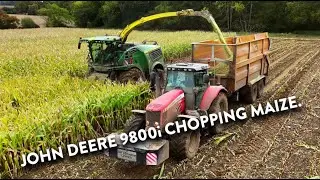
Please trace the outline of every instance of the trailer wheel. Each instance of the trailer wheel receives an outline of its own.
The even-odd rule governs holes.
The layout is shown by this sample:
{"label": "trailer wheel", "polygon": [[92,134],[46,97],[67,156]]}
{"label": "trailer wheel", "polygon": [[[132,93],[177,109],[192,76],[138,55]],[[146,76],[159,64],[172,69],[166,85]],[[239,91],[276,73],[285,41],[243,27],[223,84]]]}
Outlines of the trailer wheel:
{"label": "trailer wheel", "polygon": [[118,75],[118,80],[120,83],[124,83],[125,84],[129,82],[130,81],[135,82],[133,83],[138,82],[145,81],[146,79],[143,73],[144,72],[140,72],[142,71],[136,68],[132,68],[126,71],[121,72],[119,76]]}
{"label": "trailer wheel", "polygon": [[[227,111],[228,109],[228,100],[226,94],[223,92],[219,92],[218,96],[216,97],[209,108],[208,112],[209,114],[214,113],[222,112],[223,111]],[[218,124],[216,124],[212,127],[213,126],[208,127],[208,129],[209,133],[213,135],[214,134],[219,134],[223,132],[225,128],[226,125],[223,125],[218,122],[215,122]]]}
{"label": "trailer wheel", "polygon": [[264,91],[264,84],[265,86],[264,81],[263,79],[261,80],[257,83],[257,98],[263,97],[262,96]]}
{"label": "trailer wheel", "polygon": [[256,82],[255,84],[254,84],[250,86],[246,86],[240,89],[240,96],[241,100],[245,102],[246,103],[251,104],[255,102],[257,98],[258,92],[258,87]]}
{"label": "trailer wheel", "polygon": [[201,137],[200,130],[190,131],[192,130],[190,130],[186,132],[177,133],[171,136],[170,141],[170,153],[175,159],[180,160],[188,158],[193,158],[196,154],[199,148],[200,144],[200,135]]}
{"label": "trailer wheel", "polygon": [[130,117],[126,122],[124,126],[124,132],[128,134],[129,132],[133,131],[137,132],[138,130],[146,128],[145,127],[145,117],[142,115],[135,114],[131,116]]}

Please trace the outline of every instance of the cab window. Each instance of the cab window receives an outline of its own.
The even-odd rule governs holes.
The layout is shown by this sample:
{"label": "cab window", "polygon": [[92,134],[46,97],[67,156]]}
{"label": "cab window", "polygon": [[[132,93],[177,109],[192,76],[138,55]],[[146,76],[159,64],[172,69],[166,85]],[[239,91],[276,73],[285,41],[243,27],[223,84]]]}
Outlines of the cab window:
{"label": "cab window", "polygon": [[199,86],[197,87],[202,86],[204,85],[203,79],[203,75],[207,73],[204,71],[200,71],[198,72],[194,72],[195,84],[195,86]]}
{"label": "cab window", "polygon": [[193,77],[193,73],[192,72],[180,71],[168,71],[167,82],[168,80],[167,87],[177,87],[186,88],[193,87],[194,85]]}

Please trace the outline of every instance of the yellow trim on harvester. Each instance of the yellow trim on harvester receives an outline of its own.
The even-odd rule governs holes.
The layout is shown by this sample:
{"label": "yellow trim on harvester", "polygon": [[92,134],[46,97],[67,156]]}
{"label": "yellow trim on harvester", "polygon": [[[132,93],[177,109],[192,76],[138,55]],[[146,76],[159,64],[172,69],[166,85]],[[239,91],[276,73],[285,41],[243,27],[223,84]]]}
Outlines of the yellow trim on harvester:
{"label": "yellow trim on harvester", "polygon": [[[213,29],[218,35],[220,42],[223,44],[227,44],[224,38],[223,37],[222,33],[219,28],[211,14],[210,14],[208,10],[196,11],[192,9],[186,9],[188,10],[184,10],[175,12],[168,12],[151,15],[152,16],[142,17],[141,19],[137,20],[130,24],[125,27],[119,34],[122,40],[122,42],[125,42],[130,32],[137,26],[146,22],[153,20],[167,17],[184,16],[199,16],[204,18],[212,25]],[[224,48],[227,53],[229,56],[229,60],[232,60],[233,54],[230,49],[227,45],[225,45]]]}
{"label": "yellow trim on harvester", "polygon": [[162,13],[149,16],[145,17],[140,18],[142,19],[137,20],[130,24],[125,27],[122,32],[121,31],[119,36],[123,39],[126,39],[128,35],[133,29],[134,28],[139,25],[152,20],[168,17],[178,16],[177,13],[178,12],[165,12],[167,13]]}

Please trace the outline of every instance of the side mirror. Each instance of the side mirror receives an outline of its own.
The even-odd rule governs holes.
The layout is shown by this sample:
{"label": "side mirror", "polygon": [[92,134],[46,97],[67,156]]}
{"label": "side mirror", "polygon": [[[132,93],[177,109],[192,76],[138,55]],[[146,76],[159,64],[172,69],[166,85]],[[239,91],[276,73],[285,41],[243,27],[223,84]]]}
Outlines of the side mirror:
{"label": "side mirror", "polygon": [[205,84],[209,83],[209,75],[208,74],[204,74],[203,77],[203,81]]}

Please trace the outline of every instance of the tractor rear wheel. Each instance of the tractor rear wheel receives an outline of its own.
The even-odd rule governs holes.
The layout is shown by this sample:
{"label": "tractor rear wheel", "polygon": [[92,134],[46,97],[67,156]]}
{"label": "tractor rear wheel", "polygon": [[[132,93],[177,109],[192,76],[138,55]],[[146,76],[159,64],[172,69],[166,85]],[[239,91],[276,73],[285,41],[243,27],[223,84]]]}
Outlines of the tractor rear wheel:
{"label": "tractor rear wheel", "polygon": [[240,92],[239,90],[241,100],[245,102],[246,103],[251,104],[255,102],[257,98],[258,92],[258,87],[256,82],[255,84],[254,84],[250,86],[246,86],[240,89]]}
{"label": "tractor rear wheel", "polygon": [[[218,96],[215,98],[210,107],[208,111],[209,114],[214,113],[216,113],[226,111],[228,110],[228,100],[226,94],[223,92],[219,92]],[[226,125],[220,124],[220,122],[216,122],[212,128],[212,126],[208,127],[208,130],[211,135],[215,134],[219,134],[223,132],[225,128]]]}
{"label": "tractor rear wheel", "polygon": [[118,75],[118,80],[120,83],[124,83],[125,84],[129,82],[130,81],[136,83],[134,82],[138,82],[145,81],[146,79],[143,73],[144,72],[140,72],[142,71],[136,68],[131,68],[133,69],[130,69],[126,71],[121,72],[119,76]]}
{"label": "tractor rear wheel", "polygon": [[200,130],[190,131],[192,130],[190,130],[186,132],[177,133],[171,136],[170,141],[170,154],[172,154],[174,158],[180,160],[188,158],[193,158],[196,154],[199,148],[200,144],[200,135],[201,137]]}
{"label": "tractor rear wheel", "polygon": [[130,117],[126,122],[124,126],[124,132],[128,134],[129,132],[133,131],[137,132],[138,130],[146,128],[145,127],[145,117],[143,115],[135,114],[131,116]]}

